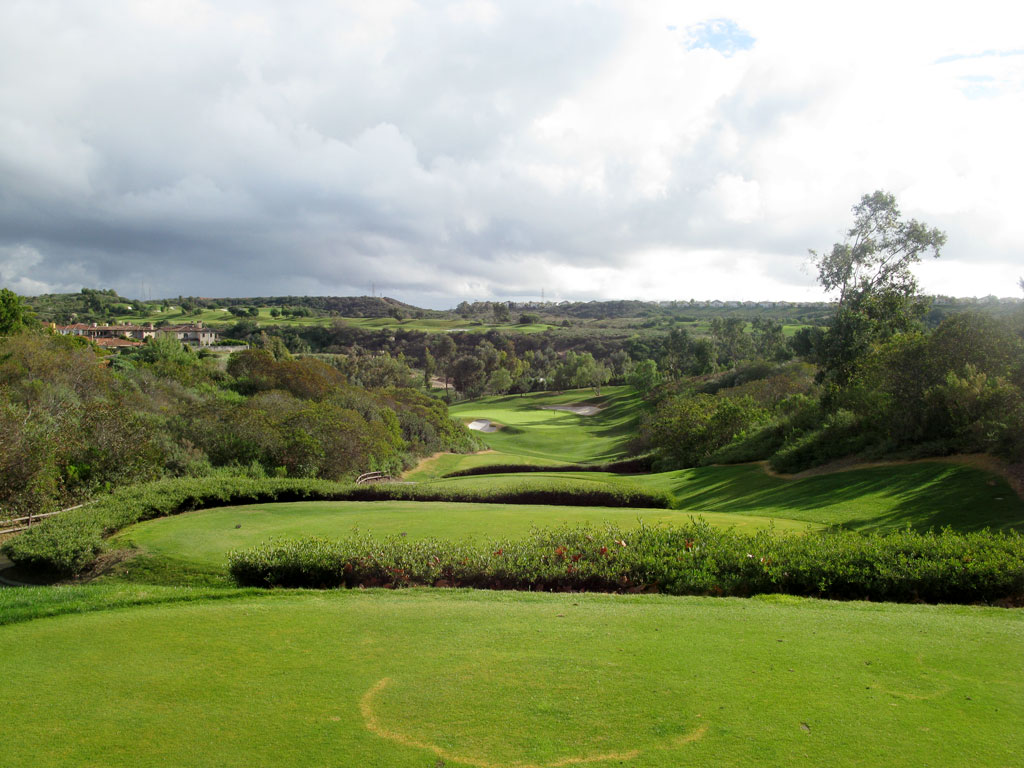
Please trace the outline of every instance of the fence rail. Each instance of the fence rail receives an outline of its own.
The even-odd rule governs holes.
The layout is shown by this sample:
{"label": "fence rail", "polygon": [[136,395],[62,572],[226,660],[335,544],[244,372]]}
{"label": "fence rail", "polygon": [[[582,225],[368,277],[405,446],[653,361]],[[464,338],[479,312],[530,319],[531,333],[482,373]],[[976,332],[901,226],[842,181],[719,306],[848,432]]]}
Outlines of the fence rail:
{"label": "fence rail", "polygon": [[386,482],[392,480],[391,474],[379,471],[369,472],[360,475],[356,480],[356,484],[361,484],[373,482]]}
{"label": "fence rail", "polygon": [[[69,511],[83,507],[86,504],[79,504],[71,507],[53,512],[8,519],[0,519],[0,526],[15,526],[0,529],[0,535],[19,532],[26,530],[38,521]],[[22,525],[17,525],[20,523],[25,523]]]}

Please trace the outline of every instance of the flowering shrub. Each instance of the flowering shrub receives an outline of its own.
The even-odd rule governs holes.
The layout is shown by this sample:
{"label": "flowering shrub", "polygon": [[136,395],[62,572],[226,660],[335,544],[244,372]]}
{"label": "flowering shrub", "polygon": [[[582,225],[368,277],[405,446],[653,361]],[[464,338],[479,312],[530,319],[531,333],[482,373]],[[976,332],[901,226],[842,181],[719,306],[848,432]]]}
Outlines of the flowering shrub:
{"label": "flowering shrub", "polygon": [[330,588],[334,587],[431,585],[502,589],[565,590],[744,596],[761,593],[782,593],[826,598],[968,603],[1004,600],[1019,601],[1024,595],[1024,536],[987,532],[961,534],[949,530],[923,534],[908,531],[886,534],[837,533],[794,535],[767,530],[752,534],[714,528],[697,519],[681,527],[597,528],[585,526],[534,530],[527,538],[478,543],[356,536],[340,541],[309,539],[275,542],[229,554],[230,572],[240,586]]}

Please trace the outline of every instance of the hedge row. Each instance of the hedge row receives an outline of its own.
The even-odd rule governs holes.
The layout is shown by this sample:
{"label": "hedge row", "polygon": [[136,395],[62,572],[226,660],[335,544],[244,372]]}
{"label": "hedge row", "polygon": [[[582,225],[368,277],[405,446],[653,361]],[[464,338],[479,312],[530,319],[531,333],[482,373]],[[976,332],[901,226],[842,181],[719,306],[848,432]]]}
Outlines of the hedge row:
{"label": "hedge row", "polygon": [[547,465],[498,464],[472,467],[447,473],[442,477],[449,478],[494,474],[540,472],[600,472],[624,474],[638,474],[652,472],[654,457],[649,455],[599,464],[569,464]]}
{"label": "hedge row", "polygon": [[909,531],[868,535],[847,532],[813,535],[782,534],[771,530],[748,535],[731,529],[716,529],[698,520],[682,526],[632,529],[579,527],[535,531],[527,538],[492,542],[485,545],[434,540],[412,541],[399,537],[382,540],[360,535],[340,541],[309,539],[271,543],[229,554],[230,573],[240,586],[327,588],[369,586],[400,587],[418,585],[553,591],[660,592],[678,595],[744,595],[777,593],[828,598],[941,603],[1020,602],[1024,595],[1024,535],[988,532],[956,533],[951,530],[922,534]]}
{"label": "hedge row", "polygon": [[318,480],[235,477],[206,477],[169,479],[121,489],[89,505],[48,519],[4,544],[1,549],[17,566],[31,571],[62,575],[79,573],[93,564],[103,549],[104,538],[125,527],[144,520],[217,506],[274,502],[325,500],[392,500],[431,501],[667,508],[670,502],[666,495],[637,488],[599,487],[569,483],[553,483],[544,488],[516,488],[486,489],[393,484],[357,485]]}

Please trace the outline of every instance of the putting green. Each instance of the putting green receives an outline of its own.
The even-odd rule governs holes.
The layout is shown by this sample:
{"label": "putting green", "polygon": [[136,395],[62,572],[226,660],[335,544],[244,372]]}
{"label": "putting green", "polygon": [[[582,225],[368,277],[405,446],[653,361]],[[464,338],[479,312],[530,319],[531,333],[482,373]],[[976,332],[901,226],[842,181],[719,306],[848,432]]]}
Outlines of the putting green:
{"label": "putting green", "polygon": [[[342,539],[355,529],[377,535],[406,534],[412,538],[487,539],[526,536],[532,527],[587,523],[598,525],[608,522],[624,527],[680,523],[690,520],[691,514],[671,510],[425,502],[297,502],[216,508],[143,522],[118,533],[117,541],[139,547],[148,553],[223,568],[229,550],[246,548],[274,538],[297,538],[308,535]],[[724,514],[702,516],[711,524],[750,530],[774,525],[779,529],[806,531],[809,524]]]}
{"label": "putting green", "polygon": [[1024,613],[997,609],[820,602],[794,599],[744,600],[631,596],[368,590],[157,606],[62,617],[0,627],[0,643],[16,652],[5,655],[4,686],[18,701],[4,715],[4,765],[343,766],[525,768],[581,765],[659,768],[706,765],[963,766],[1018,764],[1024,742]]}

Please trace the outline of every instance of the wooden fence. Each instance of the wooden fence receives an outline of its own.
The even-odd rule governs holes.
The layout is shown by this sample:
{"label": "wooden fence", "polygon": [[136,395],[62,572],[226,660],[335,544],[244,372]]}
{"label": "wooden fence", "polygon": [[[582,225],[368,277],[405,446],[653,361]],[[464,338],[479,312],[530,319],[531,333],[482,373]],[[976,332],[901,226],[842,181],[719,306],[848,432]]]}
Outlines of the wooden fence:
{"label": "wooden fence", "polygon": [[34,524],[44,519],[75,509],[85,506],[85,504],[80,504],[64,509],[49,513],[40,514],[8,519],[0,519],[0,526],[6,526],[0,530],[0,535],[19,532],[26,530]]}

